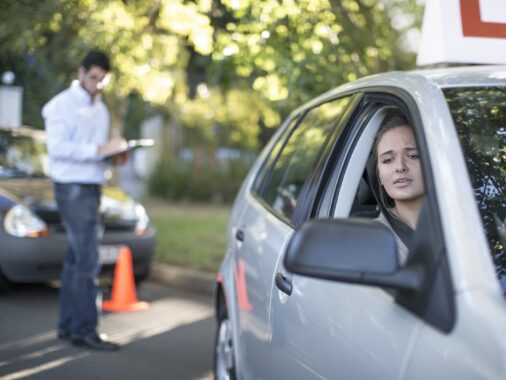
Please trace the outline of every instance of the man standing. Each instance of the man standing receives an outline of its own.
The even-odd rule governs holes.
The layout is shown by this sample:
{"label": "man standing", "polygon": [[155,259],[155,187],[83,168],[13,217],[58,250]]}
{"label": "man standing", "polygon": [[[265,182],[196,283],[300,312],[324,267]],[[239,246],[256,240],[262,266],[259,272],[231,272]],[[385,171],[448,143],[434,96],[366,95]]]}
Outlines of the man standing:
{"label": "man standing", "polygon": [[[100,186],[104,183],[107,164],[103,156],[123,149],[126,145],[125,139],[109,139],[109,113],[101,98],[101,90],[110,68],[109,58],[102,51],[91,51],[84,57],[78,70],[78,79],[67,89],[56,95],[43,107],[42,114],[44,119],[47,136],[50,175],[54,183],[55,198],[62,221],[65,227],[68,241],[68,249],[63,266],[61,277],[60,302],[60,312],[57,332],[60,339],[70,339],[73,345],[99,350],[112,351],[119,349],[118,345],[105,340],[97,334],[98,315],[97,306],[98,284],[97,276],[99,271],[98,254],[99,209],[100,201]],[[114,163],[120,164],[126,162],[126,156],[117,156]]]}

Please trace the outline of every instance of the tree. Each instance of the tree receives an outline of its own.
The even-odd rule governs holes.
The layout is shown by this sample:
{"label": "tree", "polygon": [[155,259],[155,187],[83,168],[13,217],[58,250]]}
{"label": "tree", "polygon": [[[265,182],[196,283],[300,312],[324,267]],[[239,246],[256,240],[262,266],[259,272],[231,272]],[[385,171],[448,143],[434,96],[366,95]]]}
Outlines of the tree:
{"label": "tree", "polygon": [[136,92],[149,104],[166,106],[186,100],[186,68],[188,60],[187,46],[202,54],[210,54],[212,47],[212,28],[206,13],[209,9],[209,1],[188,2],[181,0],[146,1],[134,0],[129,1],[67,0],[27,1],[11,0],[2,3],[0,15],[0,42],[4,50],[0,61],[0,69],[14,71],[25,89],[25,122],[35,126],[41,126],[40,108],[52,95],[66,87],[75,75],[78,63],[88,49],[97,48],[110,52],[113,69],[110,84],[106,90],[107,100],[111,107],[112,115],[117,124],[121,123],[126,111],[126,100],[131,93]]}
{"label": "tree", "polygon": [[223,0],[215,6],[215,12],[229,20],[223,27],[215,31],[216,42],[208,75],[209,83],[221,86],[223,91],[234,89],[253,90],[265,105],[276,110],[280,117],[263,121],[267,127],[275,127],[279,119],[286,116],[288,112],[309,99],[338,85],[369,74],[395,69],[413,68],[415,58],[413,53],[402,49],[401,44],[405,32],[419,27],[422,13],[422,6],[414,1],[409,2],[364,0],[265,0],[260,2],[253,0]]}
{"label": "tree", "polygon": [[105,93],[117,130],[125,124],[129,135],[135,136],[140,119],[132,116],[146,115],[153,110],[182,121],[187,131],[187,143],[191,145],[230,146],[246,149],[259,149],[288,112],[313,97],[342,83],[379,71],[409,68],[414,65],[414,54],[402,48],[402,39],[406,31],[416,29],[420,23],[422,7],[417,1],[381,0],[164,0],[151,1],[131,0],[45,0],[4,0],[0,6],[0,42],[2,46],[0,70],[12,70],[17,74],[18,83],[25,87],[24,122],[33,126],[42,127],[40,108],[50,97],[67,86],[75,75],[77,64],[88,48],[96,47],[110,52],[114,70]]}

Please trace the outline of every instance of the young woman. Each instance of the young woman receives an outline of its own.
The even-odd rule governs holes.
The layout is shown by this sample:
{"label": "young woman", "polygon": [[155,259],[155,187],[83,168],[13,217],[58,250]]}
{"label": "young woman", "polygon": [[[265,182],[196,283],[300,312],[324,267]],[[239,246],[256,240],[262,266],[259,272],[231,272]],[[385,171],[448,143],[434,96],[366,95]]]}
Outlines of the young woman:
{"label": "young woman", "polygon": [[379,194],[383,212],[389,213],[388,217],[381,213],[377,220],[389,227],[394,233],[396,238],[400,264],[402,265],[407,261],[408,249],[406,245],[399,237],[392,225],[388,220],[389,218],[408,226],[411,230],[415,230],[425,192],[419,155],[412,127],[407,122],[403,117],[395,117],[380,127],[377,135],[373,154],[376,160],[376,170],[379,183]]}

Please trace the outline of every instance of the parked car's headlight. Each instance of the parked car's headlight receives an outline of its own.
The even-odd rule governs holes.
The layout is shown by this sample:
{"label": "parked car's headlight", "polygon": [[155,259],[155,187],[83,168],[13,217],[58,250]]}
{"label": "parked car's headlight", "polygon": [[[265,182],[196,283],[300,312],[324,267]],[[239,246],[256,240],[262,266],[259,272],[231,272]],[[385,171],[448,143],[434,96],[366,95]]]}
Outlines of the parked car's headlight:
{"label": "parked car's headlight", "polygon": [[106,214],[113,219],[116,219],[128,221],[135,221],[135,235],[143,235],[148,232],[149,224],[149,218],[144,207],[142,205],[131,199],[121,201],[107,196],[102,196],[100,208],[102,213]]}
{"label": "parked car's headlight", "polygon": [[46,223],[42,220],[30,210],[24,206],[20,205],[16,205],[10,209],[5,216],[4,221],[4,228],[7,233],[19,237],[39,237],[48,235],[48,229]]}
{"label": "parked car's headlight", "polygon": [[149,218],[144,207],[140,204],[136,204],[135,209],[135,213],[137,220],[137,222],[135,230],[135,234],[137,235],[141,235],[145,234],[148,230],[149,224]]}

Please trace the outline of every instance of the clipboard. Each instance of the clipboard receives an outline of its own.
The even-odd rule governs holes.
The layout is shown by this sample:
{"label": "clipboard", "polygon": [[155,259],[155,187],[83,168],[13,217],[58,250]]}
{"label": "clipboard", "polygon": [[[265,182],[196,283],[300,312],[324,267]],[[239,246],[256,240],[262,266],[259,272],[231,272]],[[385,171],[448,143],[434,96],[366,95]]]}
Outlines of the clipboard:
{"label": "clipboard", "polygon": [[117,155],[124,153],[129,153],[139,148],[147,148],[152,147],[156,144],[155,143],[154,139],[133,139],[127,141],[127,145],[124,149],[113,152],[110,153],[104,156],[103,159],[109,159]]}

